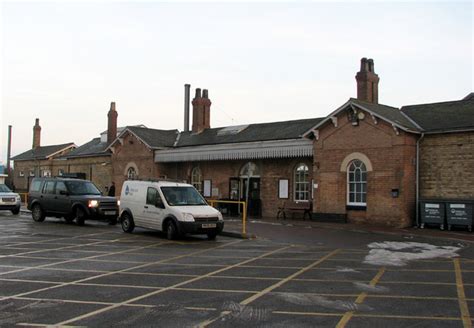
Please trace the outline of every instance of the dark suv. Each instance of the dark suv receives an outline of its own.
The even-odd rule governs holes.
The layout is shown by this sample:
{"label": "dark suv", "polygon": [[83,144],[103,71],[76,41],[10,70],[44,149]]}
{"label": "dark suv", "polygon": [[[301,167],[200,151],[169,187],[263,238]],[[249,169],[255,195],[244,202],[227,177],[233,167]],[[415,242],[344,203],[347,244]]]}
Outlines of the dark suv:
{"label": "dark suv", "polygon": [[84,225],[85,219],[106,219],[112,224],[116,224],[119,211],[118,202],[115,197],[111,197],[103,196],[96,186],[91,181],[78,179],[64,178],[34,178],[31,183],[28,195],[28,209],[32,211],[32,217],[35,222],[43,222],[46,216],[63,217],[68,222],[75,220],[78,225]]}

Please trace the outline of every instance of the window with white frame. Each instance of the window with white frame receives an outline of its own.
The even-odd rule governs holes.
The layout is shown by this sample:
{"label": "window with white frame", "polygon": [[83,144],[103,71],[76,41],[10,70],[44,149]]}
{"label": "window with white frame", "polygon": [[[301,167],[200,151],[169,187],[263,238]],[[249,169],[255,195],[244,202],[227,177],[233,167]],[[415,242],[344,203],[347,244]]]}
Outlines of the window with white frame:
{"label": "window with white frame", "polygon": [[367,172],[366,165],[362,161],[358,160],[354,160],[349,163],[347,170],[347,205],[358,206],[366,206],[367,184]]}
{"label": "window with white frame", "polygon": [[191,178],[191,183],[198,191],[202,193],[202,176],[201,171],[199,167],[195,167],[192,169]]}
{"label": "window with white frame", "polygon": [[135,168],[133,167],[129,167],[127,171],[127,177],[130,181],[131,180],[135,179],[137,175],[136,172]]}
{"label": "window with white frame", "polygon": [[24,171],[19,171],[19,177],[24,177]]}
{"label": "window with white frame", "polygon": [[29,171],[29,175],[30,177],[34,177],[35,176],[35,172],[33,171]]}
{"label": "window with white frame", "polygon": [[294,173],[294,201],[308,201],[310,196],[310,189],[309,172],[309,168],[305,163],[301,163],[296,166]]}

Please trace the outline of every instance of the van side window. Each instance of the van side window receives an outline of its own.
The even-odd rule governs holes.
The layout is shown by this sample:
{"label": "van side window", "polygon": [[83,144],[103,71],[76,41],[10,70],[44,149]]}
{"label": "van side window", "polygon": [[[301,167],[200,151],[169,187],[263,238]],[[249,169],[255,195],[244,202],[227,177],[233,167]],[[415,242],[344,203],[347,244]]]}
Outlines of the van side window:
{"label": "van side window", "polygon": [[55,181],[46,181],[43,189],[43,193],[48,194],[53,194],[54,192],[54,187]]}
{"label": "van side window", "polygon": [[56,188],[55,193],[60,195],[61,191],[67,192],[67,189],[65,183],[61,181],[58,181],[56,184]]}
{"label": "van side window", "polygon": [[147,192],[147,196],[146,203],[151,205],[155,205],[157,200],[158,199],[160,198],[158,193],[157,189],[150,187],[148,187]]}

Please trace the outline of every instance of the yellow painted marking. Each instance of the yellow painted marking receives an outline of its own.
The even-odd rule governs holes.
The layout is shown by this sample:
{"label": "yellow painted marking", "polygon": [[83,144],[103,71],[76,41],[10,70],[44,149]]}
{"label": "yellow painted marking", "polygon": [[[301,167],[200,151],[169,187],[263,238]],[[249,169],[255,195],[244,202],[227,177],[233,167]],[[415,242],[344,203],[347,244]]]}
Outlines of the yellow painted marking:
{"label": "yellow painted marking", "polygon": [[457,291],[460,309],[464,328],[472,328],[472,323],[467,302],[466,303],[466,298],[463,284],[462,273],[460,265],[459,259],[455,258],[453,260],[455,271]]}
{"label": "yellow painted marking", "polygon": [[[457,317],[443,317],[435,316],[437,317],[421,316],[414,316],[392,315],[388,315],[366,314],[354,314],[353,317],[370,318],[396,319],[424,320],[450,321],[460,321],[461,319]],[[336,313],[332,313],[306,312],[279,311],[272,311],[272,313],[277,314],[295,315],[308,316],[342,316],[343,314]]]}
{"label": "yellow painted marking", "polygon": [[[99,275],[86,278],[71,282],[62,283],[62,284],[40,289],[22,293],[12,296],[25,296],[30,294],[66,286],[94,279],[111,275],[117,273],[121,273],[130,270],[134,269],[141,268],[168,261],[194,255],[210,250],[206,249],[204,250],[200,250],[193,253],[181,255],[174,257],[154,262],[143,264],[129,268],[121,270],[113,271],[104,273]],[[159,242],[148,246],[143,246],[139,248],[141,249],[148,248],[163,244],[163,242]],[[125,253],[131,250],[124,250],[111,253],[109,254],[116,254]],[[221,245],[220,247],[224,247],[230,244],[238,243],[242,241],[236,241],[231,243]],[[66,263],[78,261],[77,259],[60,262],[61,263]],[[40,266],[41,267],[52,265],[57,265],[58,263],[48,264]],[[84,258],[80,259],[83,260]]]}
{"label": "yellow painted marking", "polygon": [[180,287],[171,288],[174,290],[191,291],[208,292],[213,292],[224,293],[222,292],[229,293],[247,293],[254,294],[258,293],[258,291],[242,290],[235,290],[227,289],[229,290],[217,289],[195,288],[188,288]]}
{"label": "yellow painted marking", "polygon": [[[107,307],[88,313],[79,316],[59,323],[56,325],[62,325],[71,323],[101,313],[108,311],[126,304],[132,303],[151,296],[162,293],[166,291],[171,290],[176,288],[211,276],[215,274],[238,266],[249,262],[254,260],[254,259],[250,259],[242,262],[225,267],[198,277],[193,278],[171,286],[136,297],[111,306]],[[240,243],[243,241],[237,241],[230,243],[221,245],[217,247],[198,251],[190,254],[179,256],[182,257],[191,256],[197,254],[228,246],[234,244]],[[266,256],[292,247],[293,246],[286,246],[281,248],[271,251],[260,256],[255,259]]]}
{"label": "yellow painted marking", "polygon": [[[404,284],[425,285],[445,285],[449,286],[456,285],[455,283],[439,282],[428,282],[402,281],[384,281],[379,283],[384,284]],[[364,283],[368,281],[366,280],[357,280],[343,279],[339,280],[327,279],[311,279],[307,278],[309,279],[294,279],[294,281],[320,282],[344,282],[349,283],[362,282]],[[466,286],[470,284],[464,284]],[[247,277],[250,278],[252,277]]]}
{"label": "yellow painted marking", "polygon": [[183,307],[188,310],[206,311],[217,311],[217,309],[216,308],[212,308],[198,307]]}
{"label": "yellow painted marking", "polygon": [[[344,328],[350,320],[354,314],[355,311],[350,311],[346,312],[337,325],[336,328]],[[375,286],[378,282],[384,273],[386,268],[382,267],[378,272],[374,278],[370,281],[369,285],[371,286]],[[367,297],[367,293],[365,292],[361,292],[355,301],[356,304],[362,304],[366,297]]]}
{"label": "yellow painted marking", "polygon": [[[259,298],[267,294],[291,280],[307,271],[323,262],[329,258],[337,254],[341,250],[336,249],[325,256],[319,259],[308,266],[305,267],[300,270],[281,280],[277,283],[272,285],[242,301],[238,304],[247,305]],[[230,313],[229,311],[222,311],[218,317],[211,319],[205,321],[198,325],[201,328],[206,327],[221,318]]]}

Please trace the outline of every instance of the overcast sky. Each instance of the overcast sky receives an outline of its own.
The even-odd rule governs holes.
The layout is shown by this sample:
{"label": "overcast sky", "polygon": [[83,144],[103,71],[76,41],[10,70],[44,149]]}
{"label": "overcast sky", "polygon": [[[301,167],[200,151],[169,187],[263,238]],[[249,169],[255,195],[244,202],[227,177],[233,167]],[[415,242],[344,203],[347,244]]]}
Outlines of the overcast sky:
{"label": "overcast sky", "polygon": [[125,2],[48,3],[5,2],[1,3],[1,110],[0,161],[6,162],[8,124],[13,126],[12,156],[31,149],[34,120],[39,117],[42,130],[41,145],[49,145],[70,142],[80,145],[99,135],[107,126],[107,113],[111,101],[117,102],[118,126],[143,124],[151,128],[183,130],[184,83],[190,83],[193,96],[195,87],[208,88],[211,101],[211,127],[299,119],[325,116],[356,94],[355,76],[362,57],[374,58],[376,72],[380,78],[378,102],[394,106],[461,99],[473,90],[473,7],[471,2],[373,2],[193,3]]}

